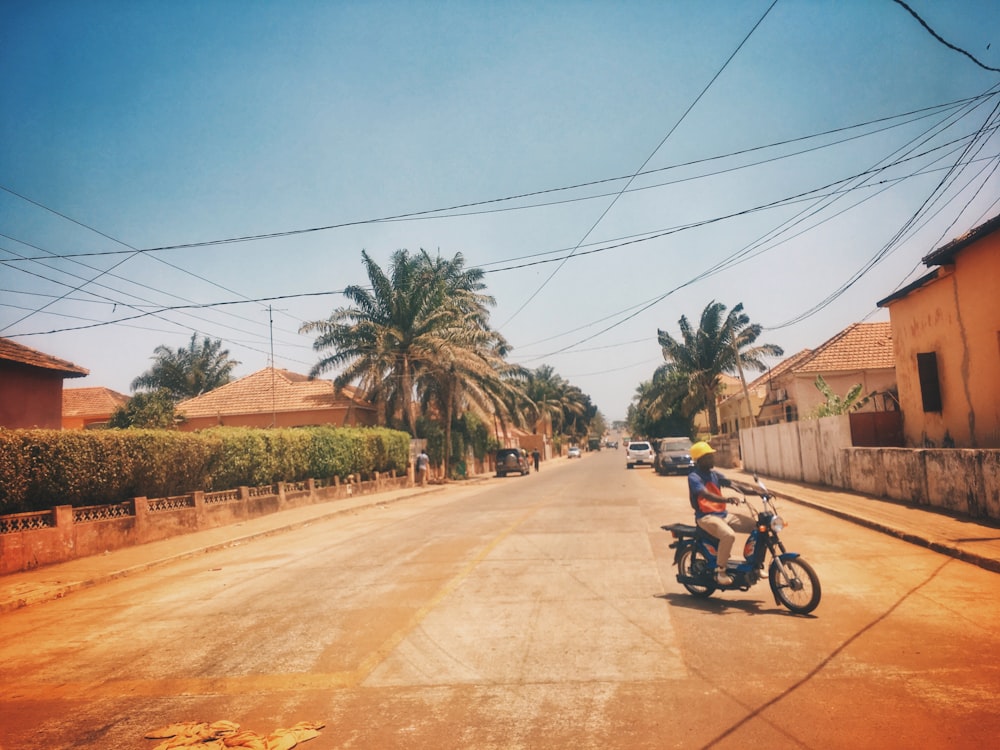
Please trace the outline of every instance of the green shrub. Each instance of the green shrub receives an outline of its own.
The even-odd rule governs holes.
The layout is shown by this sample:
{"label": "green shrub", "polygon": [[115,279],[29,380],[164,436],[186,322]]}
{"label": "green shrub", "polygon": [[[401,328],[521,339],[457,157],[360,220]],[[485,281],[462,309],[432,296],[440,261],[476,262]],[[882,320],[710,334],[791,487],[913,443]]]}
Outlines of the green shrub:
{"label": "green shrub", "polygon": [[25,431],[0,428],[0,513],[13,513],[31,510],[25,503],[31,479],[33,461],[30,441],[26,439]]}
{"label": "green shrub", "polygon": [[281,481],[302,481],[309,478],[344,478],[354,473],[368,480],[376,472],[404,471],[409,459],[409,438],[406,433],[382,428],[346,428],[320,427],[265,430],[246,428],[215,428],[197,433],[139,429],[94,431],[0,430],[0,514],[46,509],[58,505],[89,505],[119,502],[138,496],[161,497],[182,494],[197,490],[222,490],[245,486],[264,486]]}

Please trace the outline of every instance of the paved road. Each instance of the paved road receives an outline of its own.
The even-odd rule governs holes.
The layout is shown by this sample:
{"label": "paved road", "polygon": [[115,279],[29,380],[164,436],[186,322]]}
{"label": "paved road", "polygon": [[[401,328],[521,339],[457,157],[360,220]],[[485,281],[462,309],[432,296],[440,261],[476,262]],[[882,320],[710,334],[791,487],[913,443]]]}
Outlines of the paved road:
{"label": "paved road", "polygon": [[1000,686],[997,574],[798,505],[786,504],[786,543],[815,565],[824,586],[823,600],[813,617],[794,617],[775,605],[764,583],[748,592],[694,601],[675,581],[663,523],[689,519],[683,479],[658,477],[645,468],[626,472],[622,452],[608,451],[552,465],[529,477],[510,477],[366,508],[282,534],[164,565],[53,601],[0,615],[0,745],[5,748],[153,748],[142,734],[168,722],[228,719],[262,732],[312,719],[328,724],[308,748],[731,748],[991,747],[1000,728],[995,696]]}

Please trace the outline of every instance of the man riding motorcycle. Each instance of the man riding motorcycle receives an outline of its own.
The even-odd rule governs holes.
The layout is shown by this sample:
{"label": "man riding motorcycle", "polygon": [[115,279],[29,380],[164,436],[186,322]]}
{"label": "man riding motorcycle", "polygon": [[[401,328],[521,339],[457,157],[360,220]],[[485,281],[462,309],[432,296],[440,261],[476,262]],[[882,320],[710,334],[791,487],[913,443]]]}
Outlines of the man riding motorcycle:
{"label": "man riding motorcycle", "polygon": [[732,482],[714,469],[714,449],[705,441],[694,443],[690,450],[691,457],[695,462],[696,468],[688,475],[689,495],[690,503],[695,512],[696,525],[718,539],[717,562],[715,581],[722,586],[732,585],[733,579],[727,572],[727,564],[738,533],[749,533],[755,527],[755,521],[747,516],[730,512],[727,507],[730,501],[721,494],[721,488],[733,486]]}

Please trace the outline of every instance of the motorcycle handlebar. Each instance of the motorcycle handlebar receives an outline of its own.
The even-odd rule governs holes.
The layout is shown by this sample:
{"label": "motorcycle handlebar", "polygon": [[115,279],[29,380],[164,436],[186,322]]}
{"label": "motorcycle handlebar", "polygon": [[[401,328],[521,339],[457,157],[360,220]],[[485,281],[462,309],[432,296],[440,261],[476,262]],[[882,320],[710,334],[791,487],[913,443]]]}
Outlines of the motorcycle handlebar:
{"label": "motorcycle handlebar", "polygon": [[754,495],[758,496],[761,495],[761,489],[756,486],[737,481],[731,480],[731,486],[746,495]]}

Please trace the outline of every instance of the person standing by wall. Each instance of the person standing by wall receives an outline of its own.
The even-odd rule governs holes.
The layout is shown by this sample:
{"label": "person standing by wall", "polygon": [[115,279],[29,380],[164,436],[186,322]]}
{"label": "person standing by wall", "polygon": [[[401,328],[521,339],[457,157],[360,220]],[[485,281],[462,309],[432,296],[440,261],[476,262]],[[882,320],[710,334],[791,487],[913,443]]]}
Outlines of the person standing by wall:
{"label": "person standing by wall", "polygon": [[426,485],[429,468],[429,457],[425,449],[421,449],[421,453],[417,456],[416,465],[418,483],[421,487]]}
{"label": "person standing by wall", "polygon": [[532,456],[534,464],[534,468],[536,472],[540,469],[540,452],[536,447],[532,452]]}

